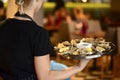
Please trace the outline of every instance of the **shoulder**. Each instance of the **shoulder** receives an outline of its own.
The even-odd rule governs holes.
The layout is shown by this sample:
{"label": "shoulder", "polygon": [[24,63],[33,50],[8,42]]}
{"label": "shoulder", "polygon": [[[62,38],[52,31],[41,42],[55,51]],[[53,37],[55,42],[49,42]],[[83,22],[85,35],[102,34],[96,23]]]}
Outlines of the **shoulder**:
{"label": "shoulder", "polygon": [[34,25],[34,29],[36,32],[43,33],[48,33],[48,32],[44,27],[37,25],[35,27]]}
{"label": "shoulder", "polygon": [[41,38],[49,38],[49,34],[47,30],[45,28],[38,25],[35,25],[30,28],[31,37],[32,35],[34,39],[37,38],[38,39],[39,38],[43,39]]}

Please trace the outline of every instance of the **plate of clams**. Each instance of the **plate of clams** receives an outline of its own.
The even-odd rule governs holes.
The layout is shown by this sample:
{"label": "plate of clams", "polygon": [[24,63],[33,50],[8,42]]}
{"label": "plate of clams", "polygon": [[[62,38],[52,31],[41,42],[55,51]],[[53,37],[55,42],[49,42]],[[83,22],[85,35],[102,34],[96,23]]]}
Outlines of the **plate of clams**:
{"label": "plate of clams", "polygon": [[76,59],[84,58],[87,59],[96,58],[100,57],[104,55],[108,55],[112,53],[111,52],[115,49],[115,45],[111,42],[106,42],[104,38],[83,38],[81,39],[73,39],[70,41],[65,41],[57,44],[54,48],[54,49],[57,54],[67,58]]}

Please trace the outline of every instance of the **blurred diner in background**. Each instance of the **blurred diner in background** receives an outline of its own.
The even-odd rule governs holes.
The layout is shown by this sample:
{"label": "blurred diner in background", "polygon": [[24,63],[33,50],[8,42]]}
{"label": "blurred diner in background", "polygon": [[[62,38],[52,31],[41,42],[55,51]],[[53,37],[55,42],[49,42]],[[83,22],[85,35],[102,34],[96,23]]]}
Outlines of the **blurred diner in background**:
{"label": "blurred diner in background", "polygon": [[[73,39],[92,38],[105,38],[106,41],[114,43],[116,45],[115,49],[112,53],[111,55],[106,55],[99,58],[92,59],[86,68],[81,72],[71,77],[70,80],[120,80],[120,64],[119,66],[120,60],[120,35],[119,37],[120,31],[120,4],[119,6],[120,0],[45,0],[43,7],[39,12],[35,14],[35,18],[34,19],[38,24],[39,25],[43,25],[44,28],[48,31],[50,39],[53,45],[54,46],[55,46],[59,43],[65,41],[70,41]],[[14,15],[14,8],[11,8],[11,6],[8,5],[13,3],[14,0],[0,0],[0,22],[4,21],[5,17],[6,18],[12,17],[12,12]],[[68,66],[76,65],[78,61],[73,59],[67,59],[60,56],[59,56],[56,52],[51,54],[51,60],[53,60],[57,62],[65,65]],[[12,6],[12,7],[16,7],[17,6]],[[1,80],[2,80],[1,76],[0,79]]]}

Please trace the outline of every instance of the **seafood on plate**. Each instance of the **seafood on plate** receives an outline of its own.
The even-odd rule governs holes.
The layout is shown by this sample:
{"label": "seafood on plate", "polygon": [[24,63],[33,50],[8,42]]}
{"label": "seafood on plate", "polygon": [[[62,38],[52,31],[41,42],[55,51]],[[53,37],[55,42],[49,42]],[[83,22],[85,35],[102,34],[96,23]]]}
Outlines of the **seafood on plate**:
{"label": "seafood on plate", "polygon": [[76,55],[85,56],[95,54],[97,53],[95,52],[99,52],[102,53],[103,52],[111,49],[110,42],[106,42],[104,38],[84,38],[82,39],[73,39],[69,42],[70,41],[65,41],[61,43],[58,43],[58,45],[54,47],[55,51],[60,55],[75,55],[78,56]]}

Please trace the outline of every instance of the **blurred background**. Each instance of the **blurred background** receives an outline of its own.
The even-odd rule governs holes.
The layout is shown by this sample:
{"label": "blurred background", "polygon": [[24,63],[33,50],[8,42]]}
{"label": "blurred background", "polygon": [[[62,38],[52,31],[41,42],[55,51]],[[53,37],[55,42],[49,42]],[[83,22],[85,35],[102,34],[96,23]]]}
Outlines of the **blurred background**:
{"label": "blurred background", "polygon": [[[69,41],[73,39],[81,39],[85,37],[89,37],[94,38],[101,37],[106,39],[106,41],[109,41],[115,44],[116,45],[116,49],[113,51],[111,55],[104,56],[96,59],[92,59],[86,68],[81,72],[71,77],[70,80],[120,80],[120,64],[119,66],[120,58],[120,35],[119,37],[120,31],[120,4],[119,6],[120,0],[45,0],[45,1],[42,8],[38,11],[40,12],[35,13],[34,17],[34,21],[39,25],[45,28],[49,33],[50,39],[53,45],[55,46],[59,43],[65,41]],[[1,22],[7,18],[13,17],[16,11],[17,7],[14,3],[16,1],[12,0],[0,0],[0,22]],[[78,61],[73,59],[67,59],[57,55],[56,53],[52,53],[51,56],[51,60],[54,60],[58,62],[67,66],[71,66],[76,65]]]}

